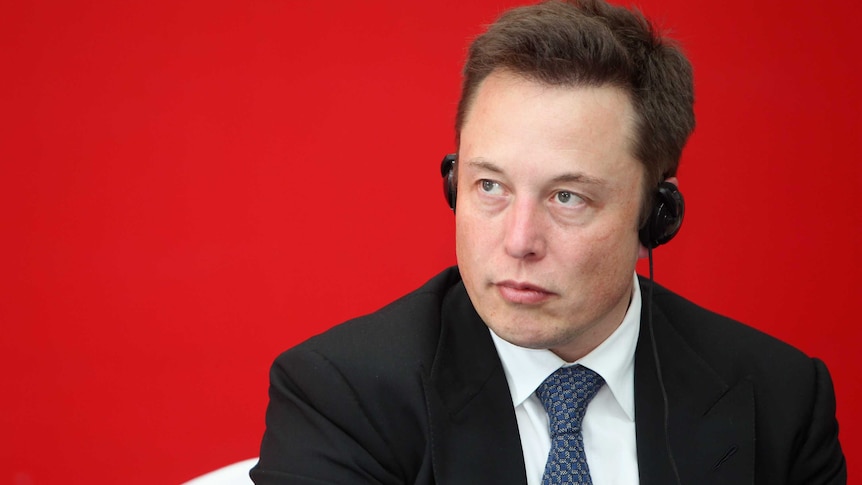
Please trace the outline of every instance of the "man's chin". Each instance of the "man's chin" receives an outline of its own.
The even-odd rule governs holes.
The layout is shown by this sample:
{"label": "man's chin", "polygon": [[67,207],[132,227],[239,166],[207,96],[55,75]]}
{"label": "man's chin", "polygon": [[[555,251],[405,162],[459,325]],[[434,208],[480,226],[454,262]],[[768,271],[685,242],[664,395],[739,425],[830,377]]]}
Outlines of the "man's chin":
{"label": "man's chin", "polygon": [[560,339],[551,337],[538,329],[533,331],[520,327],[514,329],[507,327],[497,328],[499,327],[490,327],[499,337],[508,342],[519,347],[530,349],[549,349],[560,345]]}

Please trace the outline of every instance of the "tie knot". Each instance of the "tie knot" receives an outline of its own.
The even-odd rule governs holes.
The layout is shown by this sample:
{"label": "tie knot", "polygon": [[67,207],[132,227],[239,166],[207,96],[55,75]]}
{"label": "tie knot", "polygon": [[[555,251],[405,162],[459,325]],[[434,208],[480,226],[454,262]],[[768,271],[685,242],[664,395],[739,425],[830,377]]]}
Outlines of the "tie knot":
{"label": "tie knot", "polygon": [[536,393],[548,414],[551,435],[554,436],[565,433],[578,433],[588,404],[594,397],[604,383],[603,378],[593,371],[580,365],[562,367],[552,374],[537,388]]}

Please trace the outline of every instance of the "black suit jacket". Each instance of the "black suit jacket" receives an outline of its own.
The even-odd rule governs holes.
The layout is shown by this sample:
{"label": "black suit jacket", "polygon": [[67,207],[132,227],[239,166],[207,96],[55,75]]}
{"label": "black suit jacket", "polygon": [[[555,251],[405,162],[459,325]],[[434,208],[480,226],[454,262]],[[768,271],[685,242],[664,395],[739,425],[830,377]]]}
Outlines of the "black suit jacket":
{"label": "black suit jacket", "polygon": [[[524,484],[526,480],[519,435],[507,382],[487,328],[471,304],[456,268],[448,269],[417,290],[373,314],[342,324],[280,355],[272,367],[270,396],[260,460],[250,473],[257,484],[379,483],[384,484]],[[846,484],[846,466],[838,440],[833,387],[824,364],[758,331],[705,310],[656,285],[653,300],[653,327],[668,403],[668,422],[665,428],[664,405],[646,318],[642,319],[635,360],[636,438],[641,485],[675,484],[671,458],[675,461],[683,484]]]}

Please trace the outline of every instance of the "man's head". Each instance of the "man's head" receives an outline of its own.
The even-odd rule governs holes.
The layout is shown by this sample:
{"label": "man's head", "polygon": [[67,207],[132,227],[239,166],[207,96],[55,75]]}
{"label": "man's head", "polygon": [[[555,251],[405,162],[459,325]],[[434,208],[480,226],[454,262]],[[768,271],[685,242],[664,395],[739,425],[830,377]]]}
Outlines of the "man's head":
{"label": "man's head", "polygon": [[657,40],[641,16],[594,1],[575,5],[554,2],[509,11],[473,43],[465,70],[464,90],[458,113],[456,247],[459,267],[470,298],[483,320],[501,337],[519,346],[551,349],[567,360],[576,360],[602,342],[620,324],[631,298],[634,268],[641,248],[638,236],[644,197],[658,182],[674,175],[681,150],[693,126],[690,66],[679,52]]}
{"label": "man's head", "polygon": [[692,68],[689,62],[673,42],[660,36],[640,13],[611,5],[598,0],[572,0],[568,2],[552,1],[514,9],[505,13],[471,44],[463,72],[462,91],[456,118],[456,135],[459,148],[462,129],[482,81],[495,70],[507,70],[541,83],[556,86],[614,86],[622,89],[630,98],[636,114],[633,154],[645,167],[645,200],[660,182],[675,175],[683,148],[694,127]]}

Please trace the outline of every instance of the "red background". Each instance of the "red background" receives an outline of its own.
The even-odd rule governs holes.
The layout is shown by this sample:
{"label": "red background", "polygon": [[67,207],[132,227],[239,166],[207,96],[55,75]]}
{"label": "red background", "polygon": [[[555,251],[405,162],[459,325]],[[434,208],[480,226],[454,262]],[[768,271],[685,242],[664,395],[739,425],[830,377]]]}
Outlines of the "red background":
{"label": "red background", "polygon": [[[0,10],[0,231],[0,483],[177,483],[255,454],[263,431],[269,364],[280,351],[351,316],[374,310],[454,262],[453,219],[440,194],[439,160],[453,148],[452,126],[459,85],[459,72],[468,40],[513,1],[366,2],[101,0],[4,2]],[[657,280],[708,307],[759,327],[827,361],[835,380],[842,440],[851,468],[862,462],[862,397],[858,380],[860,273],[862,266],[862,101],[856,0],[739,3],[643,0],[642,9],[683,43],[696,69],[698,127],[684,156],[679,180],[687,199],[687,220],[677,240],[656,252]]]}

